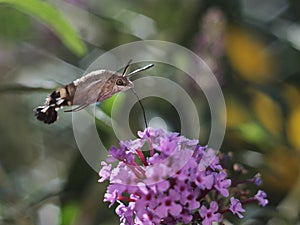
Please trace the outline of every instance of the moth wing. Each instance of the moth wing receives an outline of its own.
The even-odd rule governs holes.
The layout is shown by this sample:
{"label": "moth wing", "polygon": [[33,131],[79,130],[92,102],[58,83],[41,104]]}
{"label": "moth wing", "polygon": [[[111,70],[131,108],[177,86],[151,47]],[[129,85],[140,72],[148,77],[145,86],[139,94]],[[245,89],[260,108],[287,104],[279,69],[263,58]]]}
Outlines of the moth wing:
{"label": "moth wing", "polygon": [[94,71],[90,73],[75,81],[74,82],[74,83],[77,87],[75,92],[73,104],[76,105],[86,105],[96,103],[99,95],[99,94],[102,90],[106,82],[110,77],[113,73],[114,72],[104,70],[100,70],[98,71]]}

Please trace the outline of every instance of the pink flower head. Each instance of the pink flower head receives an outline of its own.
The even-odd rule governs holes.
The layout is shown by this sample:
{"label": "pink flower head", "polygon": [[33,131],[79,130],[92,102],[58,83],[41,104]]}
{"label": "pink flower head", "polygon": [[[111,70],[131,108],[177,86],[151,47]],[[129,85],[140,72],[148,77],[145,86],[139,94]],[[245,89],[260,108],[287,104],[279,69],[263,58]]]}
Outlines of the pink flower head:
{"label": "pink flower head", "polygon": [[[114,147],[110,149],[111,158],[108,158],[106,162],[101,162],[102,168],[99,173],[100,178],[99,183],[109,179],[110,184],[104,196],[104,201],[109,202],[109,207],[116,203],[117,205],[116,212],[120,219],[120,225],[141,225],[180,224],[200,223],[206,225],[212,225],[214,222],[219,223],[226,212],[231,212],[241,218],[243,217],[242,213],[245,212],[243,204],[252,202],[256,200],[264,207],[268,202],[266,195],[263,191],[259,191],[255,196],[242,201],[229,195],[237,193],[247,193],[234,184],[240,184],[244,182],[239,181],[232,182],[229,178],[222,165],[219,154],[218,156],[214,150],[199,145],[197,140],[190,140],[185,137],[181,136],[177,133],[167,132],[161,129],[146,128],[145,131],[137,133],[140,138],[133,140],[120,142],[120,148]],[[256,184],[260,184],[259,179],[251,180],[247,179],[245,183],[250,181]],[[143,149],[148,148],[150,153],[144,155]],[[112,166],[111,162],[117,162],[116,168]]]}

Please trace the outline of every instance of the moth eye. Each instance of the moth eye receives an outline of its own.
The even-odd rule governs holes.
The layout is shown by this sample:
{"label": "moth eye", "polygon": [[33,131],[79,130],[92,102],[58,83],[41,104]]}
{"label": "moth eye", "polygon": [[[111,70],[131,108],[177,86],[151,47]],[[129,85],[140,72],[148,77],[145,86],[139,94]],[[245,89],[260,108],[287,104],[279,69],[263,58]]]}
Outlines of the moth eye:
{"label": "moth eye", "polygon": [[117,79],[116,81],[116,85],[120,85],[118,86],[124,85],[124,83],[122,79]]}

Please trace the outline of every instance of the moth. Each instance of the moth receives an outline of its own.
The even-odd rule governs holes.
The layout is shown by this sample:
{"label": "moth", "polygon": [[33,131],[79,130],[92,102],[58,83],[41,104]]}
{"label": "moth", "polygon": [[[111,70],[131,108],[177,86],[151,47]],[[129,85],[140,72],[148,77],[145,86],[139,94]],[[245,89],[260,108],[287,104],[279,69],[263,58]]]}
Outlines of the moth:
{"label": "moth", "polygon": [[77,106],[71,110],[67,110],[64,112],[74,112],[83,109],[89,105],[98,102],[100,102],[111,97],[116,93],[126,91],[134,87],[133,83],[130,81],[130,77],[135,74],[146,70],[154,66],[154,64],[150,64],[126,74],[131,62],[130,60],[125,67],[122,74],[114,71],[106,70],[99,70],[93,71],[82,77],[76,80],[71,83],[57,89],[50,94],[46,99],[44,105],[38,107],[34,109],[35,115],[38,120],[42,121],[47,124],[54,123],[58,118],[58,110],[65,106]]}

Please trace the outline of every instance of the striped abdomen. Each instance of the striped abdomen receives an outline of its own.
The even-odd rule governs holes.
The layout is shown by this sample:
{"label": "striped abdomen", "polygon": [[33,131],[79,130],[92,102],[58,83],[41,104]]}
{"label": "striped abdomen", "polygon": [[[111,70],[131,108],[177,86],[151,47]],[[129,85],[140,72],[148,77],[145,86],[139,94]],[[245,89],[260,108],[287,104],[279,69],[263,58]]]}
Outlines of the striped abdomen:
{"label": "striped abdomen", "polygon": [[45,106],[40,106],[35,109],[35,114],[37,118],[45,123],[49,124],[54,122],[57,120],[58,116],[57,110],[61,107],[65,106],[69,106],[73,105],[73,101],[75,92],[76,91],[76,87],[73,82],[69,84],[56,90],[51,93],[49,97],[47,97],[46,101],[44,105]]}

